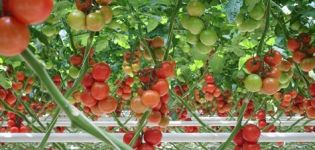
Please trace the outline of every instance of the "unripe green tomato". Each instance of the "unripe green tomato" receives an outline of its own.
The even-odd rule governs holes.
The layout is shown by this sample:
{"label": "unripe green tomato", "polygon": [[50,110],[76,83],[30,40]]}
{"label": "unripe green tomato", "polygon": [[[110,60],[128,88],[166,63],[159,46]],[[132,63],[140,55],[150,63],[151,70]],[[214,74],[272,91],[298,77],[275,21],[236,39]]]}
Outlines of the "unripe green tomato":
{"label": "unripe green tomato", "polygon": [[78,31],[81,30],[85,30],[86,28],[86,16],[82,11],[78,10],[75,10],[73,11],[68,15],[67,20],[68,25],[73,29]]}
{"label": "unripe green tomato", "polygon": [[247,76],[244,81],[244,85],[247,90],[251,92],[257,92],[261,90],[262,86],[262,80],[260,76],[256,74],[251,74]]}

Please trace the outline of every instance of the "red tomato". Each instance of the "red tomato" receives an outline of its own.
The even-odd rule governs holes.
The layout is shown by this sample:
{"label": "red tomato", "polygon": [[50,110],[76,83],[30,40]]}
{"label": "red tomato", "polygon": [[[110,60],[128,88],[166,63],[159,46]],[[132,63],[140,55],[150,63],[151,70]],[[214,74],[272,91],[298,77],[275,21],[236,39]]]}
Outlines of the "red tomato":
{"label": "red tomato", "polygon": [[140,114],[144,113],[147,109],[148,107],[146,106],[142,103],[140,98],[139,97],[135,97],[132,101],[131,99],[130,105],[130,109],[134,112],[138,114]]}
{"label": "red tomato", "polygon": [[75,66],[80,66],[81,65],[83,60],[82,56],[78,55],[72,55],[70,58],[70,64],[74,65]]}
{"label": "red tomato", "polygon": [[89,74],[85,74],[82,81],[81,82],[86,89],[87,89],[91,88],[94,82],[94,80],[91,73],[87,73]]}
{"label": "red tomato", "polygon": [[93,78],[97,81],[103,82],[107,80],[109,77],[111,73],[111,70],[108,64],[104,63],[98,63],[94,65],[92,70],[92,74]]}
{"label": "red tomato", "polygon": [[245,65],[245,66],[248,72],[249,71],[251,73],[255,73],[259,72],[262,68],[262,62],[261,62],[259,57],[253,57],[249,59],[248,59]]}
{"label": "red tomato", "polygon": [[0,20],[0,55],[7,56],[14,56],[19,54],[24,51],[27,47],[30,39],[30,34],[27,26],[22,24],[18,21],[16,20],[12,17],[1,17]]}
{"label": "red tomato", "polygon": [[248,124],[244,126],[243,129],[242,135],[244,139],[248,142],[256,143],[258,140],[260,136],[261,132],[260,130],[256,125],[252,124]]}
{"label": "red tomato", "polygon": [[98,102],[98,107],[100,111],[107,114],[111,113],[115,111],[118,105],[117,101],[112,97],[108,97],[104,100],[102,100]]}
{"label": "red tomato", "polygon": [[293,54],[293,61],[299,64],[299,63],[303,62],[302,61],[306,56],[306,54],[300,51],[294,51]]}
{"label": "red tomato", "polygon": [[207,84],[213,84],[215,81],[214,77],[210,75],[206,75],[204,78],[204,80],[205,80]]}
{"label": "red tomato", "polygon": [[19,133],[19,128],[17,127],[11,127],[10,130],[11,133]]}
{"label": "red tomato", "polygon": [[165,78],[174,76],[175,74],[176,63],[173,61],[166,61],[162,63],[160,69],[159,67],[156,71],[157,76],[160,78]]}
{"label": "red tomato", "polygon": [[273,67],[279,65],[281,63],[282,57],[280,53],[280,52],[274,50],[270,50],[265,54],[264,59],[264,60],[269,66]]}
{"label": "red tomato", "polygon": [[140,145],[137,150],[154,150],[154,146],[151,145],[146,143],[144,143]]}
{"label": "red tomato", "polygon": [[315,119],[315,108],[311,106],[309,106],[309,108],[308,106],[306,110],[305,110],[308,118],[313,119]]}
{"label": "red tomato", "polygon": [[269,72],[267,72],[265,77],[267,77],[279,79],[281,77],[281,73],[280,69],[276,68],[278,67],[272,67],[274,68],[270,68],[272,69],[267,71]]}
{"label": "red tomato", "polygon": [[19,81],[24,81],[25,80],[25,76],[24,72],[20,71],[19,71],[17,72],[16,73],[16,79]]}
{"label": "red tomato", "polygon": [[160,143],[162,139],[162,132],[160,130],[156,129],[148,129],[148,130],[144,132],[144,138],[145,142],[151,145],[156,145]]}
{"label": "red tomato", "polygon": [[152,108],[156,106],[160,103],[160,96],[158,92],[151,90],[146,90],[148,91],[144,91],[141,97],[141,100],[144,105],[148,107]]}
{"label": "red tomato", "polygon": [[12,106],[14,104],[15,104],[17,98],[16,97],[10,90],[7,94],[6,98],[5,99],[5,100],[8,104]]}
{"label": "red tomato", "polygon": [[243,132],[242,134],[242,130],[241,128],[235,136],[234,135],[233,142],[237,145],[242,145],[244,142],[244,140],[242,136]]}
{"label": "red tomato", "polygon": [[243,145],[243,150],[260,150],[261,149],[259,144],[245,143]]}
{"label": "red tomato", "polygon": [[148,116],[148,121],[149,123],[158,124],[160,123],[162,116],[160,112],[161,111],[152,111],[149,117]]}
{"label": "red tomato", "polygon": [[106,83],[98,82],[94,82],[94,83],[91,88],[91,94],[94,99],[99,100],[104,100],[109,94],[109,87]]}
{"label": "red tomato", "polygon": [[7,91],[4,89],[0,89],[0,98],[1,100],[5,99],[7,95]]}
{"label": "red tomato", "polygon": [[157,92],[161,95],[159,96],[163,96],[167,94],[169,90],[169,84],[167,80],[165,79],[160,79],[152,86],[152,90],[158,91]]}
{"label": "red tomato", "polygon": [[19,20],[20,21],[26,24],[36,24],[41,23],[46,20],[49,16],[53,8],[53,0],[22,0],[24,1],[18,0],[9,0],[8,3],[9,10],[12,16],[13,16]]}
{"label": "red tomato", "polygon": [[294,52],[295,51],[299,49],[300,48],[300,44],[298,40],[296,39],[291,38],[287,40],[289,41],[288,42],[287,45],[288,49]]}
{"label": "red tomato", "polygon": [[259,110],[257,113],[256,118],[259,120],[265,119],[266,118],[266,114],[264,110]]}
{"label": "red tomato", "polygon": [[[124,134],[123,138],[123,142],[127,144],[131,144],[130,143],[135,134],[134,132],[128,132]],[[141,144],[141,137],[139,137],[136,141],[134,145],[133,144],[133,148],[139,147]]]}
{"label": "red tomato", "polygon": [[92,1],[90,0],[84,0],[82,3],[82,0],[76,0],[75,3],[76,1],[76,6],[78,10],[80,10],[84,12],[88,10],[89,10],[89,9],[92,5]]}
{"label": "red tomato", "polygon": [[86,91],[85,91],[81,93],[80,98],[82,102],[85,106],[91,107],[95,105],[96,105],[97,101],[93,98],[90,92]]}

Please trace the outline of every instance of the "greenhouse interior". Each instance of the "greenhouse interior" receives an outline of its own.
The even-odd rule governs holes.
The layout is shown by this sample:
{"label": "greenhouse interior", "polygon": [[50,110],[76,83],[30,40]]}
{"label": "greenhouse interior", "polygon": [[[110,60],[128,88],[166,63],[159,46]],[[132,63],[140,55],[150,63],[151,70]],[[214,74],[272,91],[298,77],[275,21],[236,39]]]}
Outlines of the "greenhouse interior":
{"label": "greenhouse interior", "polygon": [[0,150],[315,150],[315,1],[309,0],[81,0],[0,0]]}

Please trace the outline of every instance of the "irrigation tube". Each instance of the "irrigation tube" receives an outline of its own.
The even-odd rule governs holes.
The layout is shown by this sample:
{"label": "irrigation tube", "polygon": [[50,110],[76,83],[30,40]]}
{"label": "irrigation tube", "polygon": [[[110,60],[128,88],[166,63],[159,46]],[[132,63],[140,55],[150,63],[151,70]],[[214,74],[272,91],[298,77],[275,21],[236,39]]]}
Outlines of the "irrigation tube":
{"label": "irrigation tube", "polygon": [[[215,117],[213,118],[201,118],[202,121],[206,124],[210,126],[235,126],[237,121],[235,120],[228,120],[228,118],[221,118]],[[115,126],[115,127],[119,126],[115,120],[108,118],[101,118],[101,119],[97,121],[93,121],[93,123],[97,126],[102,127]],[[169,125],[170,127],[181,126],[201,126],[199,122],[195,120],[191,120],[193,121],[170,121]],[[296,123],[297,120],[301,118],[302,117],[293,117],[295,118],[290,118],[290,120],[287,119],[289,118],[281,118],[274,123],[275,126],[290,126],[295,123]],[[69,119],[63,118],[59,118],[55,126],[66,127],[71,127],[71,123]],[[134,127],[138,126],[138,121],[134,119],[133,119],[129,121],[128,122],[125,126],[130,127]],[[295,126],[303,126],[306,121],[308,121],[308,119],[304,119],[296,124]],[[50,123],[52,119],[40,119],[40,121],[44,124]],[[305,125],[311,126],[315,126],[315,120],[309,122]],[[118,119],[122,121],[120,122],[125,122],[126,118],[120,118]],[[273,120],[267,118],[267,123],[269,123],[273,122]],[[152,124],[148,123],[147,126],[156,126],[156,124]],[[3,122],[2,126],[7,126],[7,122]],[[256,125],[257,121],[249,121],[249,123],[255,123]],[[246,121],[245,119],[242,123],[244,124]]]}
{"label": "irrigation tube", "polygon": [[[163,135],[162,142],[175,142],[179,143],[186,142],[223,142],[229,137],[230,133],[164,133]],[[315,142],[315,133],[262,133],[261,138],[260,136],[259,142]],[[102,142],[91,135],[85,133],[52,133],[47,142],[62,143],[91,143]],[[11,143],[37,143],[41,141],[45,134],[43,133],[0,133],[0,142]],[[114,136],[121,140],[123,136],[123,133],[115,133]]]}

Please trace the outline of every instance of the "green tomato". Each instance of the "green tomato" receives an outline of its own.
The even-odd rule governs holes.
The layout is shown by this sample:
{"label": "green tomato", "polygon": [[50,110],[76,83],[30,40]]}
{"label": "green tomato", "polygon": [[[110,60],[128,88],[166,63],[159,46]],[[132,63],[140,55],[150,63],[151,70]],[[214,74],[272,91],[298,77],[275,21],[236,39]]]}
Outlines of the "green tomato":
{"label": "green tomato", "polygon": [[197,35],[191,34],[193,33],[188,32],[186,36],[187,40],[187,42],[193,45],[196,45],[199,40]]}
{"label": "green tomato", "polygon": [[238,27],[240,25],[244,22],[244,15],[241,13],[239,13],[236,17],[235,21]]}
{"label": "green tomato", "polygon": [[283,72],[280,77],[279,80],[279,81],[281,84],[285,84],[287,82],[291,79],[288,73]]}
{"label": "green tomato", "polygon": [[193,34],[198,35],[204,28],[204,24],[202,20],[200,18],[196,17],[191,17],[190,20],[187,25],[187,30],[188,30]]}
{"label": "green tomato", "polygon": [[191,49],[191,53],[192,57],[196,60],[206,60],[207,59],[207,55],[200,53],[200,51],[195,47]]}
{"label": "green tomato", "polygon": [[290,80],[288,82],[282,83],[280,84],[280,88],[283,89],[287,88],[290,84],[291,83]]}
{"label": "green tomato", "polygon": [[188,28],[190,20],[191,17],[187,15],[184,15],[180,16],[180,22],[183,27],[183,28],[188,30]]}
{"label": "green tomato", "polygon": [[256,74],[251,74],[247,76],[244,81],[244,85],[247,90],[251,92],[257,92],[261,90],[262,86],[262,80],[260,76]]}
{"label": "green tomato", "polygon": [[190,16],[194,16],[198,17],[203,15],[205,10],[205,5],[201,2],[198,0],[191,0],[187,5],[187,11]]}
{"label": "green tomato", "polygon": [[265,8],[264,7],[261,3],[256,5],[255,6],[249,13],[249,16],[254,19],[257,20],[261,20],[264,16],[265,12]]}
{"label": "green tomato", "polygon": [[57,34],[58,32],[58,31],[55,27],[48,25],[47,25],[42,28],[42,32],[47,36],[50,37]]}
{"label": "green tomato", "polygon": [[261,24],[257,21],[253,19],[249,18],[250,19],[245,20],[243,23],[238,26],[239,31],[242,32],[253,32],[256,28],[257,30],[258,25],[259,25]]}
{"label": "green tomato", "polygon": [[78,31],[79,30],[85,30],[86,26],[85,27],[86,21],[86,16],[82,11],[78,10],[75,10],[73,11],[68,15],[67,20],[68,25],[73,29]]}
{"label": "green tomato", "polygon": [[218,39],[218,37],[216,31],[211,29],[209,29],[202,31],[200,34],[200,41],[205,45],[210,46],[215,44]]}
{"label": "green tomato", "polygon": [[213,50],[213,47],[209,46],[207,46],[203,44],[200,42],[198,42],[195,46],[198,51],[202,54],[207,54]]}
{"label": "green tomato", "polygon": [[79,74],[80,70],[76,67],[72,66],[69,68],[69,73],[70,77],[75,78],[77,78]]}

